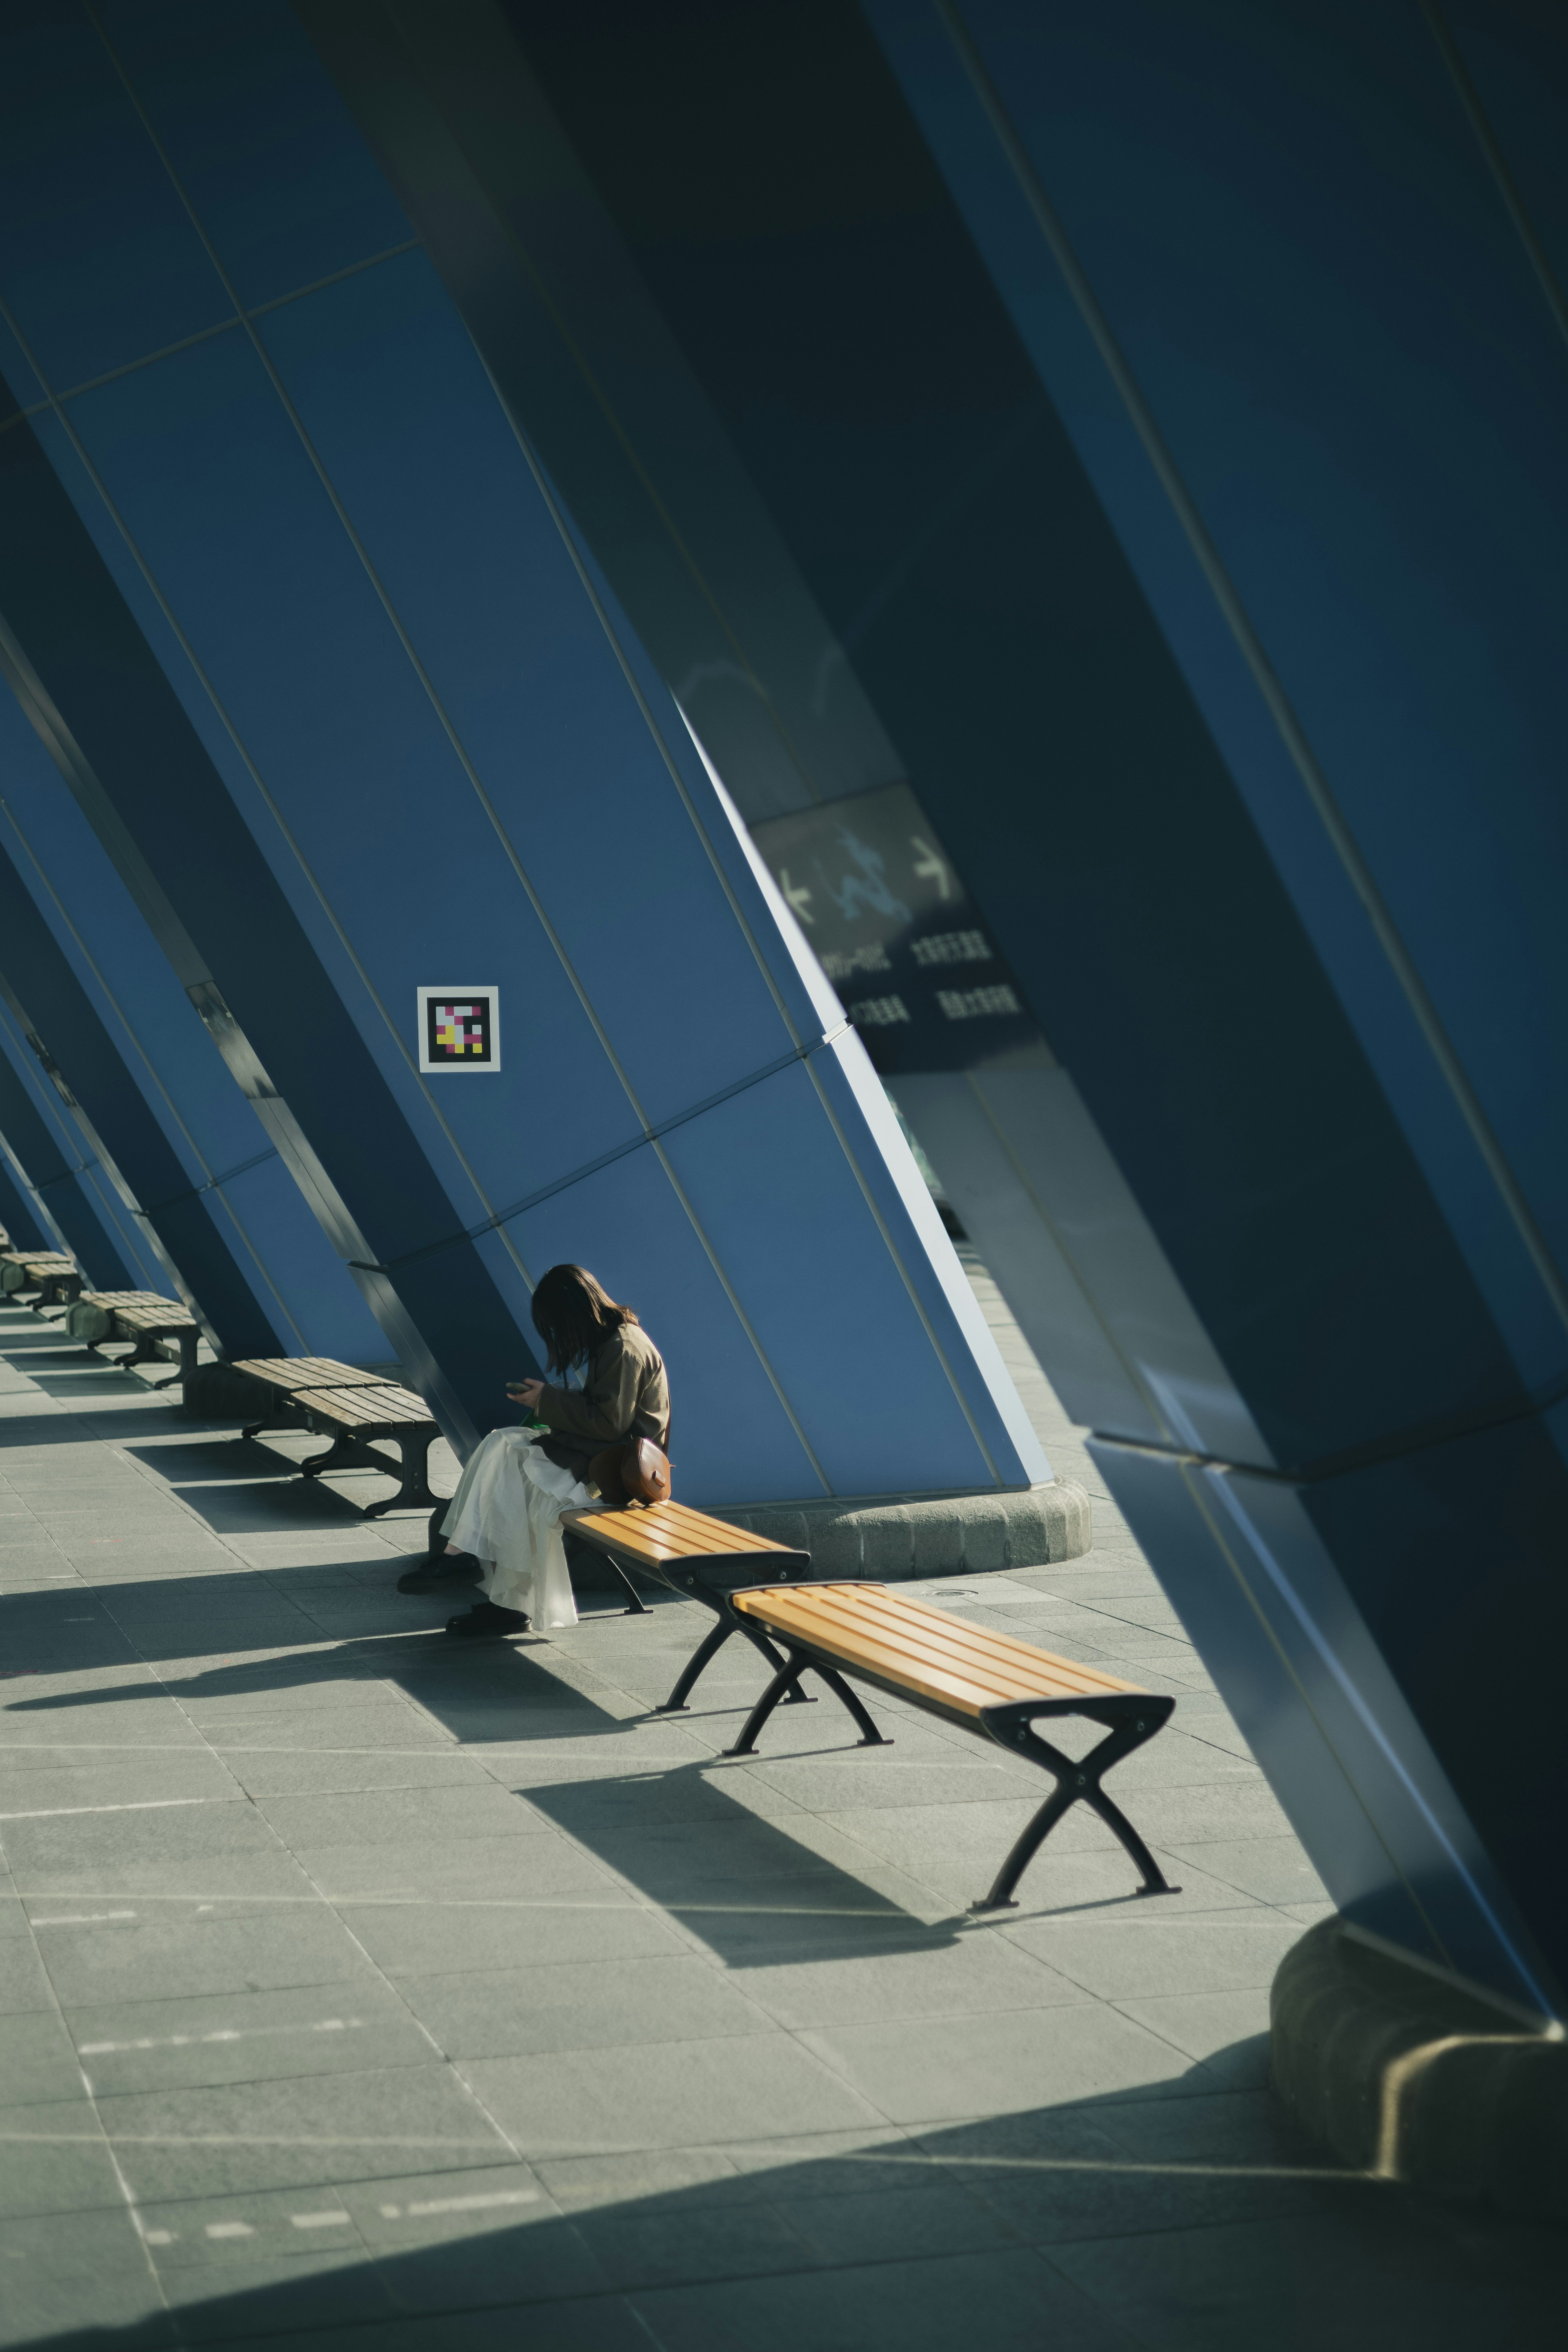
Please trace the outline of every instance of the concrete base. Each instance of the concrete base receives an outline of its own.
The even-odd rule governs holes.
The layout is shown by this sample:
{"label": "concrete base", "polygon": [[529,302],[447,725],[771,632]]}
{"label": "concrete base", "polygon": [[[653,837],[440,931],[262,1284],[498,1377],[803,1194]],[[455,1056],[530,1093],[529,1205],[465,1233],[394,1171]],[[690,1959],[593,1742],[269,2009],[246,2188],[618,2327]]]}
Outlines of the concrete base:
{"label": "concrete base", "polygon": [[972,1573],[1043,1566],[1088,1554],[1092,1543],[1090,1502],[1085,1489],[1070,1480],[1058,1480],[1019,1491],[870,1502],[837,1499],[715,1511],[714,1516],[783,1543],[810,1550],[815,1573],[890,1581],[960,1572]]}
{"label": "concrete base", "polygon": [[1568,2044],[1559,2028],[1541,2029],[1367,1941],[1333,1919],[1313,1928],[1286,1955],[1271,1991],[1271,2060],[1275,2089],[1304,2129],[1347,2164],[1440,2197],[1483,2202],[1525,2217],[1568,2222]]}
{"label": "concrete base", "polygon": [[269,1418],[277,1393],[269,1385],[221,1361],[199,1362],[182,1386],[181,1409],[194,1419],[218,1421],[228,1419],[247,1422]]}

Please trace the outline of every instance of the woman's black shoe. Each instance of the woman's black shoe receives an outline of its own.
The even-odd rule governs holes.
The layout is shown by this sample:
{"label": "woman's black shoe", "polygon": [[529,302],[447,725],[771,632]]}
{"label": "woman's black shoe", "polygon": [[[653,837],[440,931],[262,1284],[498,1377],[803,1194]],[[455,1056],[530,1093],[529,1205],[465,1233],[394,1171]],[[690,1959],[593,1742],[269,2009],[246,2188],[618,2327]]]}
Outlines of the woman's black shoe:
{"label": "woman's black shoe", "polygon": [[508,1609],[487,1600],[480,1602],[468,1612],[448,1619],[445,1631],[448,1633],[462,1637],[494,1637],[522,1633],[529,1629],[531,1621],[526,1613]]}

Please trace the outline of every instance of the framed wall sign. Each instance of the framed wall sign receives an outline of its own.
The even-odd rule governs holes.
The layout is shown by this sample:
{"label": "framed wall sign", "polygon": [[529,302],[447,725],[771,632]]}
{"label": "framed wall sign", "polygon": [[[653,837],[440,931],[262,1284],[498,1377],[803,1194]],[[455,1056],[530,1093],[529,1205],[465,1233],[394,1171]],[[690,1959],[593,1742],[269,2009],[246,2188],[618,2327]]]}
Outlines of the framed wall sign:
{"label": "framed wall sign", "polygon": [[476,1073],[499,1071],[500,1064],[499,991],[494,985],[467,986],[421,986],[416,991],[420,1072]]}

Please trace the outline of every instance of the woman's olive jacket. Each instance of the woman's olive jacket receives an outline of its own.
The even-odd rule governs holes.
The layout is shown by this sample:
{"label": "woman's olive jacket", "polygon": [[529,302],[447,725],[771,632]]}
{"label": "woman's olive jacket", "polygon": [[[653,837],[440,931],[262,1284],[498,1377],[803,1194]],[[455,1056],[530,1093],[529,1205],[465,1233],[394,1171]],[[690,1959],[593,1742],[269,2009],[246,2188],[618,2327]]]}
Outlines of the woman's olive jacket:
{"label": "woman's olive jacket", "polygon": [[616,1326],[590,1357],[582,1391],[546,1385],[535,1409],[535,1418],[547,1423],[551,1433],[541,1441],[541,1451],[582,1481],[594,1456],[608,1446],[634,1436],[647,1436],[662,1448],[667,1447],[669,1425],[669,1391],[664,1363],[657,1349],[638,1324]]}

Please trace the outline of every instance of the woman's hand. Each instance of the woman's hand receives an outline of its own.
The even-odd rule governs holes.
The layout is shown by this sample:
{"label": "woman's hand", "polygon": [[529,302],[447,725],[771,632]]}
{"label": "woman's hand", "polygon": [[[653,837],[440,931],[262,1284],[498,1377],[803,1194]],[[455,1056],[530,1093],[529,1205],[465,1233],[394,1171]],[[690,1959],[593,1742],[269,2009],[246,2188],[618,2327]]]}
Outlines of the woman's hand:
{"label": "woman's hand", "polygon": [[536,1412],[544,1384],[542,1380],[537,1379],[515,1384],[508,1384],[507,1394],[522,1405],[529,1413]]}

